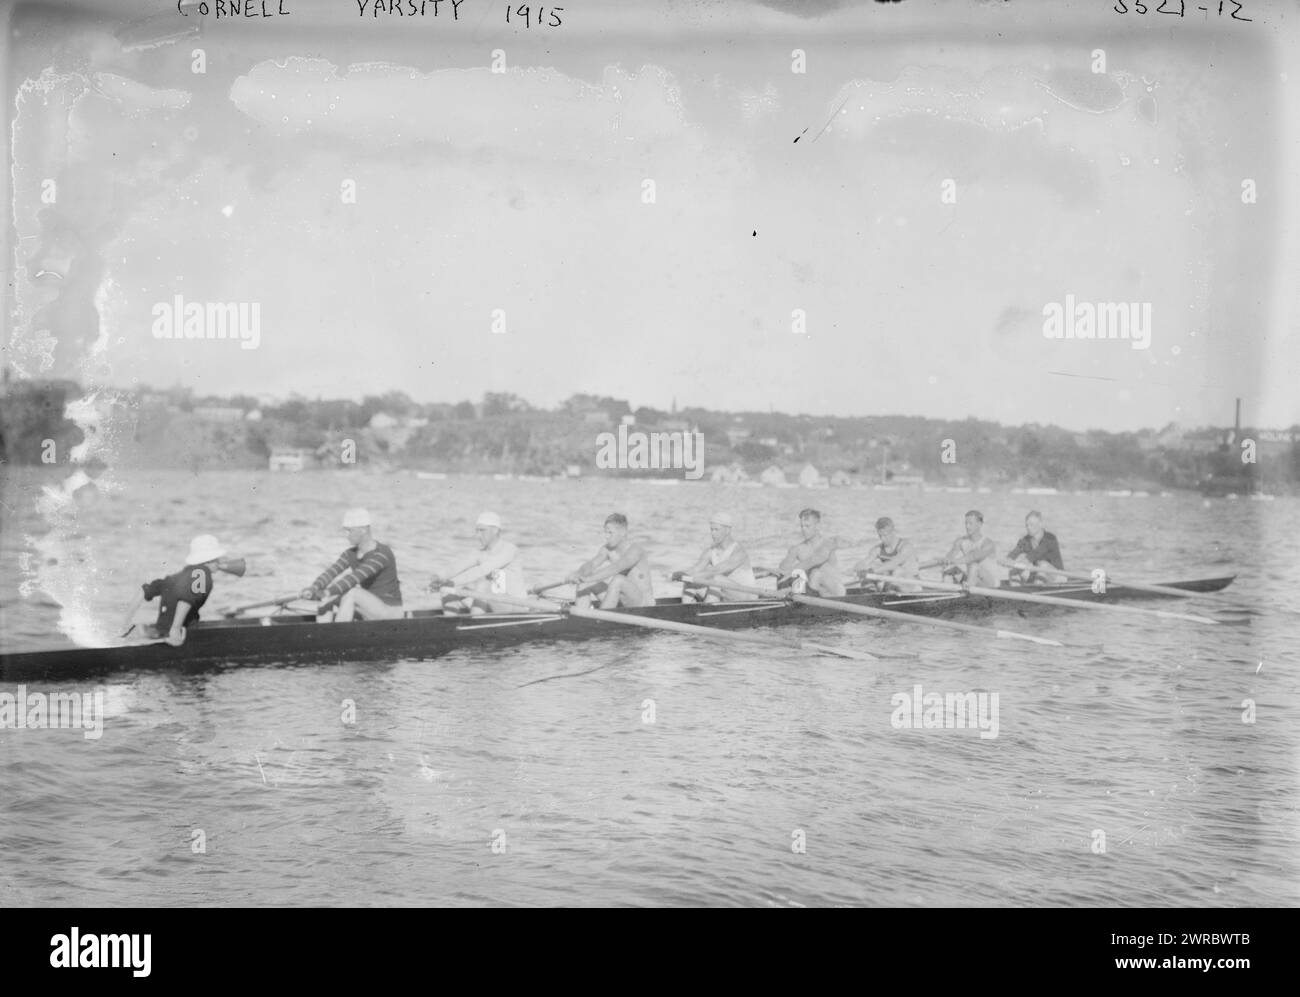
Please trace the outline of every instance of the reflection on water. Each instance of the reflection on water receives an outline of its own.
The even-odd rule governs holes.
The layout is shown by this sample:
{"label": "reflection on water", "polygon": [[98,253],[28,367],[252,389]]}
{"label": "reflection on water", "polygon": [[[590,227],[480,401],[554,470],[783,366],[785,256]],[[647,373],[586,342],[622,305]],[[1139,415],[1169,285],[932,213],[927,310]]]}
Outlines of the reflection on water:
{"label": "reflection on water", "polygon": [[[294,475],[138,473],[66,511],[57,536],[32,508],[44,477],[27,471],[4,482],[0,622],[6,648],[59,647],[60,598],[97,626],[115,622],[145,580],[177,568],[192,535],[210,531],[250,562],[243,580],[221,579],[210,606],[249,603],[297,589],[339,553],[342,509],[365,504],[398,557],[404,589],[412,594],[472,540],[472,519],[485,507],[503,515],[537,582],[558,577],[596,550],[605,514],[623,510],[653,553],[657,583],[708,544],[707,512],[729,508],[742,538],[796,538],[798,508],[815,504],[846,542],[866,540],[875,517],[888,513],[926,552],[943,553],[971,504],[984,510],[989,534],[1009,550],[1031,500],[1061,539],[1068,565],[1153,580],[1242,572],[1229,593],[1260,610],[1248,627],[1201,627],[1104,613],[1004,614],[992,622],[1104,648],[1058,651],[903,625],[834,620],[817,626],[816,641],[917,654],[872,664],[659,634],[480,653],[465,649],[432,662],[342,663],[239,669],[203,675],[125,675],[106,686],[104,737],[89,742],[78,731],[0,730],[0,848],[14,858],[0,874],[0,903],[177,904],[1006,904],[1237,905],[1297,903],[1295,615],[1290,596],[1297,579],[1296,502],[1210,504],[1189,496],[1141,499],[780,490],[601,482],[543,483],[336,473]],[[999,737],[981,740],[976,730],[893,729],[891,696],[924,690],[999,693]],[[779,560],[781,539],[758,546],[755,563]],[[1254,702],[1255,723],[1243,723],[1244,701]]]}

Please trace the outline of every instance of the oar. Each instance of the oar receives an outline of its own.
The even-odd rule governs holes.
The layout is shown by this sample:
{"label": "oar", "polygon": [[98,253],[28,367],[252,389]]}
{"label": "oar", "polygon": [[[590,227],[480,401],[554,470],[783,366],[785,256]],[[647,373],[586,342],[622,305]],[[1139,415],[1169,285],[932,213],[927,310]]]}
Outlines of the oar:
{"label": "oar", "polygon": [[[1114,579],[1106,572],[1106,585],[1134,590],[1184,598],[1219,594],[1198,592],[1157,584],[1122,581]],[[1090,583],[1094,580],[1091,575],[1083,575],[1064,571],[1045,564],[1032,565],[1006,560],[999,560],[999,564],[1009,568],[1059,577],[1071,581]]]}
{"label": "oar", "polygon": [[145,602],[144,595],[140,594],[125,613],[123,617],[122,626],[125,628],[120,637],[125,638],[134,630],[136,625],[132,621],[133,616]]}
{"label": "oar", "polygon": [[[1079,608],[1104,611],[1118,612],[1216,625],[1220,622],[1207,617],[1192,614],[1176,613],[1160,610],[1151,610],[1105,603],[1031,594],[1022,592],[913,579],[908,581],[927,589],[943,591],[962,592],[1007,600],[1069,608]],[[896,577],[869,575],[865,576],[871,580],[897,582]]]}
{"label": "oar", "polygon": [[[1062,642],[1008,630],[990,628],[953,621],[848,603],[837,600],[788,593],[786,598],[808,605],[854,614],[965,631],[1005,639],[1016,639],[1044,645],[1060,647],[1068,646]],[[760,595],[771,595],[764,590],[732,583],[727,587]],[[900,581],[889,577],[890,582]]]}
{"label": "oar", "polygon": [[270,606],[282,606],[287,603],[299,599],[299,594],[295,594],[279,598],[242,606],[223,611],[222,615],[227,618],[231,618],[243,612],[254,609],[262,608]]}
{"label": "oar", "polygon": [[[786,602],[785,596],[766,590],[734,585],[728,578],[706,580],[694,578],[683,572],[679,572],[680,578],[670,579],[682,582],[684,586],[691,585],[723,590],[727,592],[734,591],[745,594],[758,594],[761,601]],[[875,651],[874,656],[881,659],[906,660],[917,660],[920,656],[919,652],[913,651],[890,653]],[[696,603],[702,606],[726,606],[726,601],[719,603]]]}
{"label": "oar", "polygon": [[[649,629],[656,629],[702,637],[718,641],[750,643],[782,650],[813,651],[861,661],[877,661],[876,657],[866,652],[858,652],[806,641],[787,641],[760,635],[639,616],[616,612],[566,605],[562,610],[571,616]],[[520,606],[536,612],[555,613],[557,607],[525,598],[494,594],[490,597],[495,602]],[[464,590],[452,590],[457,595],[475,595]]]}
{"label": "oar", "polygon": [[[532,594],[539,595],[550,590],[564,586],[571,583],[566,580],[562,580],[556,582],[534,587],[529,590]],[[499,599],[496,601],[504,601]]]}

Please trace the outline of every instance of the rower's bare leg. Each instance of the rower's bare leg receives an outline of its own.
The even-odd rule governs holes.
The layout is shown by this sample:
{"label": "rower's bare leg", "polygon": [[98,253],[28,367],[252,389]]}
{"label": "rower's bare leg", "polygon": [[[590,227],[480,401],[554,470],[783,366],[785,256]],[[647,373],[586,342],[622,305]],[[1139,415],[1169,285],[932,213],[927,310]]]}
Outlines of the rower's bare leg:
{"label": "rower's bare leg", "polygon": [[810,574],[808,580],[808,585],[823,597],[834,598],[841,597],[846,594],[843,583],[829,577],[819,568],[815,568]]}
{"label": "rower's bare leg", "polygon": [[[586,589],[580,589],[577,594],[576,605],[580,608],[590,608],[597,598],[607,591],[607,585],[603,582]],[[599,608],[605,608],[603,599]]]}
{"label": "rower's bare leg", "polygon": [[[617,595],[614,602],[605,604],[602,608],[639,608],[653,605],[653,601],[637,582],[626,576],[616,576],[610,587],[617,590]],[[606,601],[610,598],[607,592]]]}
{"label": "rower's bare leg", "polygon": [[620,595],[623,591],[627,576],[616,575],[609,580],[602,598],[600,608],[608,610],[617,608],[620,604]]}

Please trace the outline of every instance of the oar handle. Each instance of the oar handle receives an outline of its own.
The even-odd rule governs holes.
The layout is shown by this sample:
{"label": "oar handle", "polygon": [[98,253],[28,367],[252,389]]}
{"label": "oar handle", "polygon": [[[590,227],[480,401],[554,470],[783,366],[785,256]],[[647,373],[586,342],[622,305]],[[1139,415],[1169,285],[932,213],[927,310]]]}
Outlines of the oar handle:
{"label": "oar handle", "polygon": [[530,591],[534,594],[541,594],[556,588],[562,587],[571,583],[566,579],[547,584],[533,587]]}
{"label": "oar handle", "polygon": [[232,618],[240,613],[255,609],[271,606],[281,606],[299,598],[299,594],[297,593],[291,595],[237,607],[223,611],[222,615],[227,618]]}
{"label": "oar handle", "polygon": [[775,591],[754,586],[749,586],[735,582],[726,577],[716,577],[706,580],[699,580],[687,573],[682,573],[681,582],[685,585],[707,586],[711,588],[719,589],[728,594],[735,593],[757,596],[761,598],[769,598],[785,600]]}
{"label": "oar handle", "polygon": [[461,588],[449,588],[449,593],[457,598],[481,600],[487,598],[493,603],[518,607],[532,612],[547,613],[557,613],[562,611],[561,607],[551,603],[543,602],[525,597],[494,593],[487,595],[483,593]]}
{"label": "oar handle", "polygon": [[1033,564],[1026,562],[1019,562],[1007,559],[998,559],[997,563],[1002,566],[1011,569],[1042,574],[1048,574],[1074,581],[1091,581],[1091,577],[1070,573],[1046,563]]}

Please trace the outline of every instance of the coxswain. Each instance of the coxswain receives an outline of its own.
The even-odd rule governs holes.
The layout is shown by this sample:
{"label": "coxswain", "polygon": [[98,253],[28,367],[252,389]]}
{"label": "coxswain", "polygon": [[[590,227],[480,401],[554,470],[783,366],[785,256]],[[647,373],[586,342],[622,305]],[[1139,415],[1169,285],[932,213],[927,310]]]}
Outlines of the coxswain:
{"label": "coxswain", "polygon": [[442,604],[444,613],[448,615],[467,613],[478,615],[488,612],[508,612],[514,604],[493,604],[491,594],[526,597],[528,593],[518,547],[502,537],[502,520],[495,512],[485,511],[477,518],[475,529],[479,549],[463,559],[446,579],[436,574],[430,584],[430,590],[468,589],[481,594],[484,598],[471,598],[459,596],[450,591],[443,591]]}
{"label": "coxswain", "polygon": [[394,554],[390,547],[373,539],[370,515],[364,508],[352,508],[345,513],[341,527],[349,545],[337,560],[300,593],[302,599],[321,602],[317,616],[323,616],[329,602],[338,599],[338,605],[333,617],[334,622],[350,622],[356,615],[368,620],[401,618],[403,614],[402,599]]}
{"label": "coxswain", "polygon": [[978,587],[998,587],[1002,579],[997,563],[996,544],[982,534],[983,514],[977,510],[970,510],[965,515],[965,534],[957,539],[948,553],[942,561],[943,574],[962,584],[968,583]]}
{"label": "coxswain", "polygon": [[787,587],[791,582],[796,571],[805,575],[809,589],[816,594],[829,597],[843,597],[846,593],[837,558],[838,538],[821,535],[821,514],[817,509],[807,508],[799,513],[800,528],[804,539],[792,547],[779,565],[778,588]]}
{"label": "coxswain", "polygon": [[1041,513],[1035,510],[1028,513],[1025,520],[1027,533],[1007,555],[1007,560],[1026,567],[1011,567],[1012,579],[1030,583],[1048,579],[1050,575],[1027,570],[1028,567],[1045,564],[1060,570],[1064,568],[1063,561],[1057,537],[1044,529]]}
{"label": "coxswain", "polygon": [[[900,579],[915,579],[919,577],[919,566],[915,550],[910,541],[899,536],[893,521],[890,517],[880,517],[874,525],[880,542],[870,549],[866,558],[853,567],[855,574],[885,575]],[[885,588],[892,590],[915,587],[883,583]]]}
{"label": "coxswain", "polygon": [[746,549],[732,538],[733,520],[728,512],[716,512],[710,517],[709,527],[712,544],[704,550],[697,561],[687,572],[674,572],[673,581],[685,581],[681,598],[682,603],[715,603],[728,599],[740,599],[753,594],[727,588],[726,580],[751,588],[757,585]]}
{"label": "coxswain", "polygon": [[605,543],[592,558],[566,577],[566,582],[577,585],[579,607],[587,608],[595,597],[600,597],[600,609],[649,607],[655,604],[647,551],[628,536],[628,519],[620,513],[611,513],[604,522]]}
{"label": "coxswain", "polygon": [[155,623],[143,625],[142,630],[151,639],[161,639],[173,646],[180,646],[185,640],[187,627],[199,620],[200,610],[213,591],[213,571],[220,570],[238,576],[245,574],[243,559],[227,559],[225,550],[214,535],[199,535],[192,540],[185,558],[185,566],[174,574],[148,582],[142,586],[142,595],[126,614],[124,626],[129,634],[135,612],[144,602],[159,598],[159,612]]}

